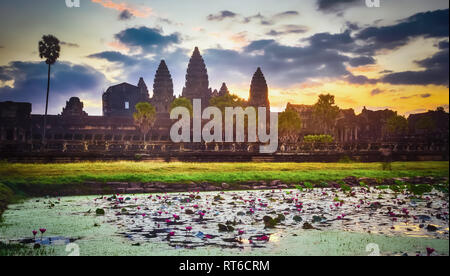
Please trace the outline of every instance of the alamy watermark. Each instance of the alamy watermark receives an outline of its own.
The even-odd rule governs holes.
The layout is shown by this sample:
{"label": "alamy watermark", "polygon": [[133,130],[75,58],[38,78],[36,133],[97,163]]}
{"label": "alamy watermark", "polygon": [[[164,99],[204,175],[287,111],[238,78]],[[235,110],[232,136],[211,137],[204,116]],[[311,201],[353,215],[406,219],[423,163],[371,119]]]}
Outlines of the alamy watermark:
{"label": "alamy watermark", "polygon": [[80,0],[65,0],[66,6],[69,8],[75,8],[73,7],[79,8],[80,6]]}
{"label": "alamy watermark", "polygon": [[[191,141],[191,115],[189,110],[185,107],[176,107],[171,111],[170,118],[174,120],[179,119],[171,128],[170,133],[170,137],[173,143],[190,142],[202,142],[202,138],[206,143],[213,142],[245,142],[245,119],[247,116],[247,142],[253,143],[260,142],[260,153],[273,153],[277,151],[278,145],[278,113],[270,112],[269,125],[267,122],[266,107],[258,107],[257,112],[255,107],[226,107],[224,119],[225,123],[225,127],[223,128],[223,115],[220,109],[212,106],[202,110],[200,99],[193,99],[192,137]],[[202,129],[202,120],[211,120],[205,124]],[[225,130],[225,139],[223,139],[223,129]]]}
{"label": "alamy watermark", "polygon": [[381,5],[381,0],[365,0],[366,6],[370,8],[379,8]]}

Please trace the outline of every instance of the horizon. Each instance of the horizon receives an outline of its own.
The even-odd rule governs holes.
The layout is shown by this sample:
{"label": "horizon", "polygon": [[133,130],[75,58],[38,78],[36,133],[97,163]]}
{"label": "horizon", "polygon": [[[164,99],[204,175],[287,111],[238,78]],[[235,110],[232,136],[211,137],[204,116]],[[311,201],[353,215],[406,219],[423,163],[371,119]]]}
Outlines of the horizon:
{"label": "horizon", "polygon": [[219,1],[214,5],[207,6],[205,1],[137,1],[101,0],[81,1],[81,8],[67,8],[64,0],[38,1],[20,0],[5,2],[0,21],[3,26],[10,25],[16,28],[2,31],[0,42],[0,101],[32,102],[32,114],[42,114],[45,103],[46,75],[45,62],[38,58],[37,43],[43,34],[53,34],[62,41],[61,57],[52,68],[52,78],[49,114],[59,114],[69,97],[79,97],[90,115],[102,115],[101,95],[110,86],[125,82],[136,85],[140,77],[144,78],[151,96],[154,75],[161,59],[166,61],[174,82],[174,94],[179,97],[184,85],[187,63],[195,46],[199,47],[206,64],[212,90],[217,89],[225,81],[231,93],[247,100],[252,76],[257,67],[261,67],[269,85],[269,97],[273,111],[282,111],[288,102],[292,104],[314,104],[321,93],[336,95],[336,104],[343,109],[353,108],[358,115],[364,106],[370,110],[390,109],[406,116],[429,111],[441,106],[449,111],[448,66],[448,1],[381,1],[381,8],[367,8],[361,0],[327,2],[323,0],[275,2],[267,0],[264,6],[253,0],[242,3],[234,1]]}

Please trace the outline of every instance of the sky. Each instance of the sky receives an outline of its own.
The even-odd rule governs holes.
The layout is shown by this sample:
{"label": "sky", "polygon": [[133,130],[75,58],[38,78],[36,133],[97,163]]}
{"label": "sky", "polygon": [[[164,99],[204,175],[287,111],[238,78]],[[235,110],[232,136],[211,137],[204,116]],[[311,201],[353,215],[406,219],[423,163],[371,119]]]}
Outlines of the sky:
{"label": "sky", "polygon": [[79,97],[84,103],[85,110],[91,115],[102,115],[101,95],[111,85],[126,82],[137,85],[139,78],[143,77],[151,94],[155,72],[161,59],[166,60],[174,82],[175,95],[180,95],[184,86],[187,64],[195,46],[199,47],[207,66],[211,89],[219,89],[224,81],[232,93],[248,99],[251,77],[260,66],[268,82],[271,105],[274,111],[283,110],[288,102],[296,104],[314,104],[320,94],[333,94],[340,108],[353,108],[357,114],[365,107],[371,110],[393,109],[402,115],[424,112],[442,106],[449,111],[449,2],[445,0],[380,0],[380,7],[368,7],[364,0],[98,0],[80,0],[80,7],[68,8],[65,0],[0,0],[0,101],[32,102],[32,114],[44,113],[47,73],[45,62],[38,57],[38,42],[45,33],[57,36],[62,44],[61,57],[52,68],[49,114],[60,114],[65,103],[73,96]]}

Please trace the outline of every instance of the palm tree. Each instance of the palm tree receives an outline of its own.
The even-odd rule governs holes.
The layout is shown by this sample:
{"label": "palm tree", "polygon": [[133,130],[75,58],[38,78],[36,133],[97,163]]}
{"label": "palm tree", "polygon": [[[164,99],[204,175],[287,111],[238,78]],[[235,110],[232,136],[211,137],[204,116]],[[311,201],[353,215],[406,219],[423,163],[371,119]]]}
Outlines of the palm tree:
{"label": "palm tree", "polygon": [[41,59],[44,58],[46,59],[46,64],[48,64],[48,81],[47,86],[46,103],[44,119],[43,137],[43,141],[45,141],[46,135],[46,124],[48,108],[48,104],[50,85],[50,79],[51,65],[55,64],[60,55],[60,42],[55,36],[51,35],[44,35],[39,43],[39,54]]}

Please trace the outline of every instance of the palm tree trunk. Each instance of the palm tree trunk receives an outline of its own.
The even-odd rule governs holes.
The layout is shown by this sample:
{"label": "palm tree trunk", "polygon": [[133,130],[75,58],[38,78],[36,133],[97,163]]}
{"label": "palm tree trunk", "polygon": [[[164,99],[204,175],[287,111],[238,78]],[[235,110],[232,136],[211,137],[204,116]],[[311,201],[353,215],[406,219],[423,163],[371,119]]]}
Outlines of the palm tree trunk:
{"label": "palm tree trunk", "polygon": [[50,70],[51,66],[49,63],[48,68],[48,78],[47,89],[46,100],[45,113],[44,118],[43,135],[43,141],[45,145],[46,137],[46,132],[47,122],[48,104],[49,95],[50,85]]}

